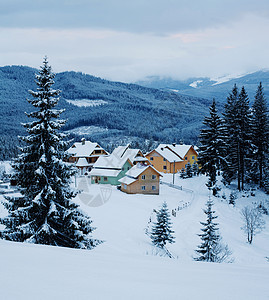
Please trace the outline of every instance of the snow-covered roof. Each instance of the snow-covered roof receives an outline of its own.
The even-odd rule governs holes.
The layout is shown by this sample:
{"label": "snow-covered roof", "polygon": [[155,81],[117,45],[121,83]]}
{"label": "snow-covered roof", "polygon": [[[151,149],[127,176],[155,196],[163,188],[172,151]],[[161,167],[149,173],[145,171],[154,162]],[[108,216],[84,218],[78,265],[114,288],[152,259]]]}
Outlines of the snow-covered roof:
{"label": "snow-covered roof", "polygon": [[113,177],[117,177],[118,175],[121,171],[122,170],[108,169],[92,169],[89,173],[90,176],[102,176]]}
{"label": "snow-covered roof", "polygon": [[127,171],[125,175],[131,177],[136,178],[147,169],[150,168],[152,169],[161,176],[162,176],[160,172],[157,171],[154,167],[150,165],[146,166],[138,164],[134,166],[129,170]]}
{"label": "snow-covered roof", "polygon": [[125,153],[127,149],[128,149],[130,145],[129,144],[125,146],[119,146],[114,149],[112,153],[114,155],[117,157],[122,157]]}
{"label": "snow-covered roof", "polygon": [[103,150],[102,146],[101,148],[97,143],[94,143],[90,141],[84,141],[82,142],[77,142],[72,145],[67,151],[69,154],[78,157],[90,157],[94,150]]}
{"label": "snow-covered roof", "polygon": [[136,181],[137,181],[137,179],[126,176],[124,176],[124,177],[118,180],[120,182],[124,184],[128,184],[127,185],[131,184]]}
{"label": "snow-covered roof", "polygon": [[160,145],[154,150],[166,159],[167,161],[172,162],[179,162],[183,160],[179,157],[179,156],[174,153],[169,149],[165,147],[162,146],[163,144]]}
{"label": "snow-covered roof", "polygon": [[76,166],[79,167],[87,167],[93,164],[89,164],[86,158],[84,157],[80,157],[76,163]]}
{"label": "snow-covered roof", "polygon": [[94,165],[94,168],[100,168],[117,169],[121,169],[128,159],[128,157],[123,157],[123,158],[113,155],[113,152],[111,155],[107,156],[100,156],[97,160]]}
{"label": "snow-covered roof", "polygon": [[171,149],[173,151],[183,159],[184,157],[185,156],[192,146],[193,145],[178,145],[174,144],[176,145],[167,145],[167,147]]}
{"label": "snow-covered roof", "polygon": [[160,154],[170,162],[176,161],[177,162],[181,161],[185,158],[184,157],[192,146],[193,145],[185,145],[167,144],[161,144],[154,150]]}

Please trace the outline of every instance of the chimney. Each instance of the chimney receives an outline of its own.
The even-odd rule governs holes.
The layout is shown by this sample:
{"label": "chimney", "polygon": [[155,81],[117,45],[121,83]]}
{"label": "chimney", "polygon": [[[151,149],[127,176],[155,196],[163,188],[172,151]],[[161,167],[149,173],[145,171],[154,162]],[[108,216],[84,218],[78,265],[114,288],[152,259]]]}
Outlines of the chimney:
{"label": "chimney", "polygon": [[86,139],[84,138],[82,138],[81,141],[82,145],[86,145],[85,144]]}

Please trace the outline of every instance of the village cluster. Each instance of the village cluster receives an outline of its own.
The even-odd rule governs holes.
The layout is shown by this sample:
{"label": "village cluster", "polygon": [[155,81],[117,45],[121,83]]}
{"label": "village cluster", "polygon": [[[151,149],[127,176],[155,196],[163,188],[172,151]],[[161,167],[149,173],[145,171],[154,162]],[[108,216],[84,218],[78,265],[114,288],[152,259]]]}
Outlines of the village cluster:
{"label": "village cluster", "polygon": [[110,154],[97,143],[87,141],[83,138],[80,142],[76,142],[68,149],[69,159],[69,163],[73,163],[76,167],[80,176],[89,175],[92,184],[107,184],[119,186],[123,192],[131,194],[159,194],[159,186],[162,173],[177,173],[186,168],[187,164],[191,165],[196,164],[198,155],[193,145],[164,144],[160,144],[157,148],[144,155],[140,149],[131,149],[129,145],[123,146],[119,146]]}

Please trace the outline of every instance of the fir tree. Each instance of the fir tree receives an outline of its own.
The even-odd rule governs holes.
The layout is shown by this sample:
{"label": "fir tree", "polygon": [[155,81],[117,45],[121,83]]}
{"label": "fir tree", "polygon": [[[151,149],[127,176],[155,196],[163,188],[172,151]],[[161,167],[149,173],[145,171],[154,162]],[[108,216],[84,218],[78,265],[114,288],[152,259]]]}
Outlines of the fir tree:
{"label": "fir tree", "polygon": [[22,153],[14,162],[15,175],[20,191],[23,196],[21,199],[8,198],[4,203],[10,214],[2,220],[3,224],[7,227],[0,233],[3,238],[8,240],[77,248],[91,249],[99,242],[93,239],[88,235],[94,230],[91,226],[91,219],[80,211],[77,204],[72,201],[76,194],[70,187],[71,176],[74,174],[73,168],[63,161],[68,157],[65,151],[67,144],[64,140],[66,136],[58,131],[66,122],[58,118],[63,111],[55,108],[58,103],[60,91],[52,88],[54,76],[48,63],[47,58],[45,58],[39,73],[36,77],[37,91],[29,91],[33,98],[27,101],[37,109],[27,115],[34,120],[23,125],[27,129],[28,135],[20,138],[26,145],[21,149]]}
{"label": "fir tree", "polygon": [[[238,147],[239,155],[238,153],[239,158],[238,165],[238,182],[239,190],[244,190],[245,178],[247,174],[247,169],[249,169],[250,157],[252,150],[250,135],[250,125],[251,127],[249,101],[248,96],[245,90],[244,86],[243,86],[239,95],[237,108],[238,110],[238,119],[239,135],[237,139]],[[241,181],[241,187],[239,186]]]}
{"label": "fir tree", "polygon": [[226,141],[227,146],[226,151],[227,154],[225,158],[226,163],[223,169],[223,174],[224,182],[230,183],[232,180],[237,178],[238,186],[238,190],[244,189],[245,177],[246,171],[246,167],[249,160],[249,154],[252,148],[250,141],[250,115],[249,102],[247,94],[243,86],[239,95],[239,93],[236,84],[227,99],[227,103],[225,106],[224,118]]}
{"label": "fir tree", "polygon": [[199,167],[197,163],[194,163],[192,166],[192,170],[193,176],[197,176],[199,171]]}
{"label": "fir tree", "polygon": [[225,105],[225,110],[223,114],[224,119],[225,137],[226,145],[226,150],[225,163],[223,167],[223,173],[222,171],[223,180],[225,184],[230,184],[230,182],[236,178],[237,166],[238,157],[237,156],[237,144],[234,136],[238,136],[238,127],[235,121],[237,114],[237,107],[238,99],[239,95],[237,86],[235,84],[233,89],[227,98],[227,102]]}
{"label": "fir tree", "polygon": [[199,155],[198,162],[201,166],[200,172],[206,174],[208,178],[207,186],[214,191],[216,185],[217,179],[217,171],[221,169],[225,153],[225,143],[223,133],[223,124],[222,119],[218,116],[217,112],[215,99],[213,99],[213,102],[210,108],[210,115],[204,119],[203,124],[207,127],[201,130],[200,138]]}
{"label": "fir tree", "polygon": [[152,243],[156,246],[162,248],[168,243],[174,243],[174,239],[175,239],[172,235],[174,232],[171,228],[172,223],[171,222],[170,215],[167,207],[167,203],[165,201],[159,211],[156,212],[157,222],[153,225],[150,237],[151,237]]}
{"label": "fir tree", "polygon": [[203,233],[199,235],[202,241],[201,245],[199,245],[197,250],[196,251],[199,256],[195,258],[195,260],[200,261],[214,262],[217,261],[217,257],[215,252],[214,251],[214,250],[217,246],[219,242],[220,237],[218,233],[218,229],[217,227],[218,223],[213,222],[218,217],[214,215],[216,211],[212,211],[213,201],[209,198],[206,205],[206,209],[204,211],[207,217],[206,222],[200,222],[200,224],[204,227],[201,229]]}
{"label": "fir tree", "polygon": [[266,158],[269,152],[269,123],[268,110],[265,97],[263,91],[262,83],[260,83],[256,92],[255,99],[252,107],[251,138],[252,142],[255,147],[253,158],[253,162],[251,173],[253,174],[252,179],[259,184],[260,187],[264,187],[265,180],[267,175],[265,171],[266,171],[266,162],[267,164]]}
{"label": "fir tree", "polygon": [[190,163],[187,163],[186,165],[186,169],[185,173],[186,171],[186,176],[187,178],[191,178],[193,175],[192,171],[192,167]]}

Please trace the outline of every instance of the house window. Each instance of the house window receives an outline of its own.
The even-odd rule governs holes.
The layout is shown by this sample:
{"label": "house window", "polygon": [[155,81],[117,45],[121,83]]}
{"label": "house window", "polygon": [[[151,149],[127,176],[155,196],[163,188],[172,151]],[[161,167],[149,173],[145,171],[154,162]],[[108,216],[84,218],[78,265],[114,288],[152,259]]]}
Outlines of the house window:
{"label": "house window", "polygon": [[124,167],[122,167],[122,171],[124,171]]}
{"label": "house window", "polygon": [[164,165],[163,168],[165,170],[168,168]]}
{"label": "house window", "polygon": [[156,190],[156,186],[152,186],[152,190]]}
{"label": "house window", "polygon": [[141,190],[145,190],[147,188],[145,186],[141,186]]}
{"label": "house window", "polygon": [[193,161],[195,158],[195,156],[192,156]]}
{"label": "house window", "polygon": [[166,160],[164,157],[163,159],[164,163]]}
{"label": "house window", "polygon": [[104,181],[107,181],[109,179],[106,177],[104,177]]}
{"label": "house window", "polygon": [[129,170],[130,168],[131,167],[126,168]]}
{"label": "house window", "polygon": [[152,175],[152,179],[156,179],[156,175]]}
{"label": "house window", "polygon": [[124,185],[124,189],[127,189],[127,185],[125,183]]}
{"label": "house window", "polygon": [[146,175],[142,175],[141,178],[143,180],[147,179],[146,178]]}
{"label": "house window", "polygon": [[150,159],[152,162],[154,158],[152,157],[150,157]]}
{"label": "house window", "polygon": [[185,161],[186,160],[189,158],[185,157]]}

